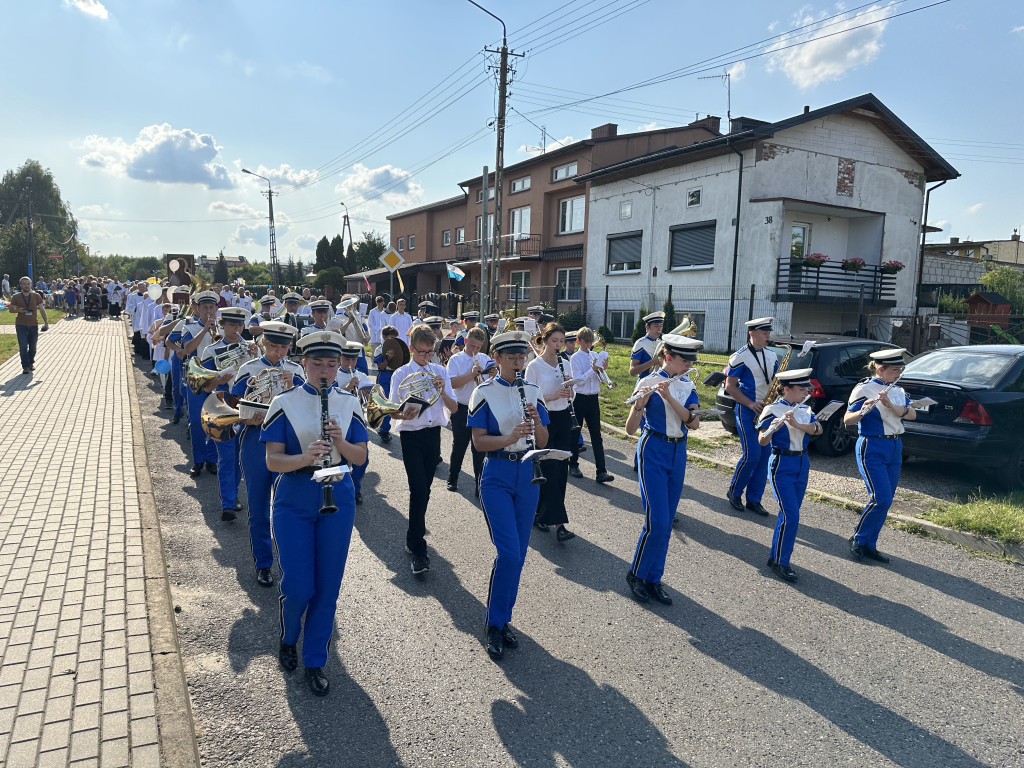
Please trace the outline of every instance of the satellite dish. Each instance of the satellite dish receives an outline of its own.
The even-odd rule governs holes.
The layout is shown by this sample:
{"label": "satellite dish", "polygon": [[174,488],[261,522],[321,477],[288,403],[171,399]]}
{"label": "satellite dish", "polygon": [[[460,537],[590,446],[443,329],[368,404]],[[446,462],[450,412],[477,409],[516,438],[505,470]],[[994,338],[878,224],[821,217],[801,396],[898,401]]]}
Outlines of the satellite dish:
{"label": "satellite dish", "polygon": [[168,266],[169,270],[173,273],[178,271],[180,267],[180,263],[177,259],[173,259],[168,262]]}
{"label": "satellite dish", "polygon": [[158,284],[150,284],[147,290],[147,293],[150,299],[151,299],[155,302],[159,299],[163,292],[163,288]]}

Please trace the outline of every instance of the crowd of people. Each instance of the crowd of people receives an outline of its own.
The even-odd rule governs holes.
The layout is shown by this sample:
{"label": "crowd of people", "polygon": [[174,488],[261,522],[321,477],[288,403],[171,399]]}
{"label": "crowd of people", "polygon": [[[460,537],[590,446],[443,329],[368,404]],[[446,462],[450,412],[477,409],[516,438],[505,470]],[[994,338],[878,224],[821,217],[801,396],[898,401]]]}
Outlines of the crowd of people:
{"label": "crowd of people", "polygon": [[[162,380],[165,404],[175,424],[186,418],[191,442],[191,479],[217,475],[222,521],[230,525],[242,510],[238,486],[245,481],[255,580],[262,588],[275,586],[275,542],[281,575],[280,666],[290,672],[302,661],[310,691],[324,696],[331,687],[323,669],[364,474],[372,469],[371,434],[386,451],[397,433],[408,487],[408,525],[404,544],[412,574],[423,580],[430,572],[427,520],[434,475],[442,460],[442,429],[452,429],[446,489],[457,493],[468,451],[474,496],[479,499],[495,552],[487,596],[483,645],[495,661],[518,643],[511,621],[531,534],[552,530],[558,544],[572,546],[566,480],[582,477],[579,454],[592,449],[597,485],[616,481],[607,469],[601,436],[600,393],[609,362],[607,353],[594,351],[595,332],[586,327],[568,332],[539,306],[515,320],[469,311],[447,319],[427,300],[410,316],[403,298],[390,303],[378,296],[369,312],[355,295],[335,303],[307,292],[267,293],[248,308],[231,303],[224,288],[199,291],[143,284],[132,286],[122,305],[130,317],[136,352]],[[640,602],[673,603],[662,577],[685,477],[687,437],[710,411],[701,408],[691,374],[701,341],[663,331],[664,313],[645,316],[646,334],[631,351],[630,373],[637,376],[624,429],[639,435],[635,455],[643,522],[626,579],[629,594]],[[822,427],[805,402],[811,387],[811,369],[779,371],[777,358],[765,350],[771,334],[771,317],[747,322],[749,342],[730,357],[725,387],[735,398],[743,452],[726,495],[735,510],[767,516],[761,497],[768,484],[780,506],[767,567],[784,582],[798,578],[790,565],[809,468],[807,443]],[[850,542],[850,557],[886,562],[876,542],[898,481],[902,422],[915,416],[909,400],[895,382],[903,363],[902,349],[875,354],[873,377],[855,389],[844,420],[859,429],[858,460],[871,496]],[[588,427],[590,446],[583,444],[582,426]],[[779,396],[766,400],[773,383]]]}

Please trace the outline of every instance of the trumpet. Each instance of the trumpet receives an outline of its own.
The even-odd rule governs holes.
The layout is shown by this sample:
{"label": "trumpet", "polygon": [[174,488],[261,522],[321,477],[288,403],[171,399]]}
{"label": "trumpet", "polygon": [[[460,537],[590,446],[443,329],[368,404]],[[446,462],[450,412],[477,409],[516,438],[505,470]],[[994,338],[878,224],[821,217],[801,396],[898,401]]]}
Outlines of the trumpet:
{"label": "trumpet", "polygon": [[616,388],[616,383],[609,377],[606,369],[597,366],[598,357],[598,353],[593,350],[598,346],[603,346],[606,342],[600,334],[596,334],[594,342],[589,352],[589,355],[592,365],[598,368],[598,375],[600,382],[606,386],[610,390]]}

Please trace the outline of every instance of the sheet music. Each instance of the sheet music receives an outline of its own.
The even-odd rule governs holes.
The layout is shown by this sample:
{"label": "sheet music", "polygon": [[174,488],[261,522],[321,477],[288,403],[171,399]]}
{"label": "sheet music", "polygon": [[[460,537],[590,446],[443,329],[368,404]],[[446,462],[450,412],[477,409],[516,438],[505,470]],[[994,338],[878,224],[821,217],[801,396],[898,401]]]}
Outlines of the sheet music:
{"label": "sheet music", "polygon": [[815,415],[818,421],[828,421],[838,410],[844,406],[844,402],[837,400],[833,400],[828,403]]}
{"label": "sheet music", "polygon": [[318,482],[335,482],[340,479],[345,474],[350,472],[351,468],[346,464],[340,464],[340,465],[329,467],[315,471],[313,474],[313,479]]}
{"label": "sheet music", "polygon": [[567,460],[572,456],[572,452],[555,449],[534,449],[526,452],[520,460],[524,462],[529,460],[536,456],[541,459],[546,460]]}
{"label": "sheet music", "polygon": [[937,401],[929,397],[925,397],[920,399],[910,401],[909,406],[915,410],[926,409],[932,405],[936,405]]}

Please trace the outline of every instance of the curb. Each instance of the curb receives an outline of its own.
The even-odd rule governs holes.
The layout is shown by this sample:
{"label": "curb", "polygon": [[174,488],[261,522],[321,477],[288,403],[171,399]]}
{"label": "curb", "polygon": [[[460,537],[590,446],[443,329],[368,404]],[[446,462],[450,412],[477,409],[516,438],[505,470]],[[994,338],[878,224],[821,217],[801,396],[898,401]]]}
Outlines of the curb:
{"label": "curb", "polygon": [[149,621],[161,765],[170,768],[198,768],[200,760],[192,712],[176,629],[164,550],[148,467],[140,403],[135,380],[131,348],[126,335],[124,342],[124,351],[127,362],[129,400],[131,407],[133,449],[141,515],[147,610]]}
{"label": "curb", "polygon": [[[997,540],[979,535],[948,528],[924,519],[890,512],[886,518],[890,521],[923,529],[929,534],[952,544],[1005,558],[1019,564],[1024,565],[1024,545],[1014,544],[1005,544]],[[863,504],[809,486],[806,491],[806,496],[819,500],[823,500],[835,506],[857,512],[861,511]],[[688,460],[697,460],[728,471],[733,470],[733,465],[700,453],[688,451]],[[635,440],[621,428],[602,421],[601,425],[604,430],[629,440]]]}

